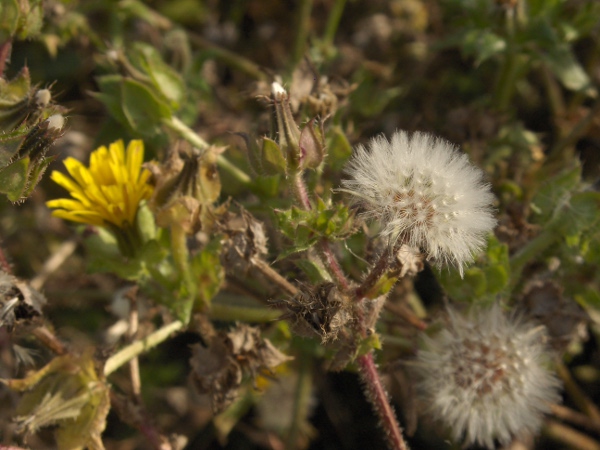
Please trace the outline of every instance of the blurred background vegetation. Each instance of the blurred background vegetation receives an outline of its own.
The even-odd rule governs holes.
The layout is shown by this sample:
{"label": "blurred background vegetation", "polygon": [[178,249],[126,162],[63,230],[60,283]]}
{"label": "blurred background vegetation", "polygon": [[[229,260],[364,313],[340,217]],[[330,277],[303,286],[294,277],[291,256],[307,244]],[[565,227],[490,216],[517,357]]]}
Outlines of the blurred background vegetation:
{"label": "blurred background vegetation", "polygon": [[[144,138],[147,159],[162,160],[171,141],[194,130],[208,143],[227,147],[226,158],[245,172],[252,173],[243,139],[235,133],[276,136],[270,127],[272,111],[262,97],[269,95],[271,82],[278,78],[289,91],[299,122],[326,116],[327,166],[309,175],[309,186],[325,199],[331,198],[352,147],[379,133],[391,134],[396,129],[429,131],[457,144],[486,172],[497,196],[498,227],[488,249],[462,280],[455,272],[426,269],[415,278],[398,283],[379,326],[385,348],[378,357],[402,423],[408,428],[412,448],[454,448],[428,431],[431,424],[417,427],[412,386],[398,361],[412,358],[418,333],[401,311],[410,305],[424,321],[442,307],[444,295],[458,302],[487,302],[501,297],[548,326],[552,345],[563,357],[559,373],[566,385],[565,404],[583,418],[580,423],[571,421],[556,409],[539,440],[527,448],[600,448],[600,354],[598,350],[600,295],[600,183],[600,2],[581,0],[209,0],[31,1],[30,19],[40,14],[39,29],[20,35],[7,11],[22,1],[2,0],[0,14],[1,38],[12,41],[12,53],[3,75],[11,80],[27,65],[33,85],[53,91],[53,101],[65,108],[66,130],[49,152],[57,158],[49,170],[62,170],[59,161],[69,155],[86,162],[91,150],[119,139]],[[226,328],[236,318],[226,312],[228,306],[255,307],[271,339],[291,349],[297,360],[281,382],[259,380],[265,393],[261,401],[249,382],[244,393],[248,401],[211,423],[211,408],[189,395],[189,346],[200,341],[193,333],[182,333],[140,358],[145,411],[162,433],[188,436],[188,449],[281,448],[290,432],[284,411],[297,411],[297,447],[324,449],[384,448],[384,442],[354,372],[326,373],[321,360],[326,356],[316,341],[289,337],[287,327],[264,311],[279,294],[229,274],[213,303],[227,306],[213,311],[212,320]],[[44,202],[66,194],[46,176],[25,203],[0,202],[0,233],[2,249],[16,277],[37,281],[48,300],[43,316],[61,338],[77,348],[115,346],[108,331],[122,316],[117,307],[128,283],[95,264],[72,225],[51,216]],[[283,184],[276,176],[240,180],[235,171],[221,167],[221,202],[231,197],[267,223],[271,261],[290,244],[275,231],[273,209],[290,207],[289,199],[281,198]],[[30,349],[36,368],[49,360],[51,354],[25,333],[12,337],[5,328],[0,329],[1,378],[21,377],[31,366],[19,364],[12,351],[15,343]],[[145,437],[114,404],[103,437],[107,449],[149,448]],[[361,233],[348,240],[341,260],[347,272],[358,279],[368,265],[353,253],[368,254],[366,237]],[[0,437],[2,444],[23,443],[11,424],[16,394],[1,388]],[[309,280],[313,271],[294,258],[279,263],[290,280]],[[46,275],[45,262],[59,251],[70,252],[67,242],[75,249],[59,268]],[[33,449],[53,448],[52,434],[44,431],[26,441]],[[110,380],[117,390],[127,391],[127,375],[118,373]],[[295,394],[306,399],[303,409],[292,408]],[[152,318],[159,307],[150,303],[143,317]]]}

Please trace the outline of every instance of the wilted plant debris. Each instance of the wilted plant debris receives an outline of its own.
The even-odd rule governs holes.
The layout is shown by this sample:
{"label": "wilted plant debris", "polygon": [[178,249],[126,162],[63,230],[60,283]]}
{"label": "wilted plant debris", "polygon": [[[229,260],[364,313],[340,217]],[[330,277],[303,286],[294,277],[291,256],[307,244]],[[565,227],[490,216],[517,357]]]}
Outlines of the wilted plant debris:
{"label": "wilted plant debris", "polygon": [[3,0],[0,7],[0,448],[46,449],[380,449],[590,449],[600,447],[600,157],[600,59],[600,2],[571,0],[422,0],[166,1]]}

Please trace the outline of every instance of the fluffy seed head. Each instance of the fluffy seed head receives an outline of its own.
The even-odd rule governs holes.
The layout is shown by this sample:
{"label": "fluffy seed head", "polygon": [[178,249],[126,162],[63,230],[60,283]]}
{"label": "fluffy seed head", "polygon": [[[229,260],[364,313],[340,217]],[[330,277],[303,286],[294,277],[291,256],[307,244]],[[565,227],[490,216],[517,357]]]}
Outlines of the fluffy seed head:
{"label": "fluffy seed head", "polygon": [[417,358],[417,367],[420,374],[419,390],[428,406],[430,414],[450,427],[455,441],[463,440],[466,445],[477,444],[494,449],[494,439],[507,446],[516,435],[533,434],[539,430],[543,416],[549,409],[550,403],[559,401],[559,381],[544,368],[548,358],[545,343],[545,327],[528,324],[517,318],[504,316],[500,306],[496,305],[490,309],[477,311],[468,318],[450,310],[447,326],[433,338],[424,337],[424,349],[419,352]]}
{"label": "fluffy seed head", "polygon": [[388,237],[393,245],[399,240],[404,244],[422,249],[429,259],[440,265],[447,263],[454,264],[462,273],[464,265],[472,260],[474,253],[484,248],[486,234],[492,230],[497,221],[493,218],[491,204],[494,198],[488,185],[483,180],[483,172],[470,163],[467,156],[461,153],[450,143],[426,133],[417,132],[409,136],[405,131],[396,131],[389,142],[384,135],[372,139],[368,147],[358,146],[345,171],[351,178],[342,182],[343,190],[354,196],[354,202],[363,208],[365,217],[380,221],[382,225],[382,235]]}

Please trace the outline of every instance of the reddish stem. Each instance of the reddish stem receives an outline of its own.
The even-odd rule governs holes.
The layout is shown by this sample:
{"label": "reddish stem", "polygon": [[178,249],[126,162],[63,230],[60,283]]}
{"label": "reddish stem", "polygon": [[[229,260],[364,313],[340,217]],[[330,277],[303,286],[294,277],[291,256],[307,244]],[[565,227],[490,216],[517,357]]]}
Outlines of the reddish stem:
{"label": "reddish stem", "polygon": [[[402,436],[402,430],[390,405],[388,397],[381,382],[371,351],[367,354],[357,358],[359,373],[366,387],[367,398],[371,403],[375,412],[378,416],[390,448],[394,450],[406,450],[407,447]],[[320,256],[324,265],[333,273],[342,289],[348,291],[350,284],[343,272],[327,240],[321,240],[320,245]],[[383,274],[388,267],[389,255],[386,250],[363,284],[354,292],[354,302],[362,300],[361,292],[368,292],[368,283],[374,285]],[[311,205],[301,172],[294,175],[292,188],[296,197],[306,210],[311,210]],[[358,319],[360,332],[365,338],[366,332],[363,317]]]}
{"label": "reddish stem", "polygon": [[383,386],[375,364],[372,351],[367,354],[357,358],[360,375],[365,385],[366,394],[381,422],[380,424],[384,431],[389,448],[396,450],[406,450],[407,448],[402,435],[402,430],[398,422],[394,412],[389,402],[388,396]]}
{"label": "reddish stem", "polygon": [[302,178],[302,172],[297,172],[293,177],[293,188],[295,193],[295,197],[299,200],[301,204],[303,209],[307,210],[311,210],[311,205],[309,197],[307,192],[306,187]]}
{"label": "reddish stem", "polygon": [[342,290],[348,292],[350,289],[350,285],[344,274],[342,269],[339,264],[330,246],[328,241],[322,240],[319,244],[319,250],[321,254],[324,264],[329,273],[334,276],[337,282],[338,286],[342,288]]}
{"label": "reddish stem", "polygon": [[4,251],[1,246],[0,249],[0,269],[1,269],[8,274],[12,274],[12,270],[10,265],[5,255]]}
{"label": "reddish stem", "polygon": [[361,285],[356,288],[355,293],[356,300],[359,301],[373,288],[378,281],[385,273],[389,267],[389,262],[390,254],[387,248],[380,256],[378,260],[369,273]]}
{"label": "reddish stem", "polygon": [[0,77],[4,76],[3,75],[5,66],[8,59],[10,55],[12,46],[12,42],[9,40],[0,45]]}

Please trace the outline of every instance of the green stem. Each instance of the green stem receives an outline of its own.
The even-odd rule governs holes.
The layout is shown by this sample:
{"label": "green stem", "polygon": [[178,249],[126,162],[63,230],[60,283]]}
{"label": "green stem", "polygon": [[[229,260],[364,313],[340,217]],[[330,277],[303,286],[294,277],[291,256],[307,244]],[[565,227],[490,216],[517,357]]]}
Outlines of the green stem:
{"label": "green stem", "polygon": [[188,33],[191,42],[200,47],[210,51],[214,56],[215,58],[219,59],[228,65],[260,81],[266,81],[268,78],[264,71],[262,71],[258,65],[251,61],[235,53],[218,46],[198,35],[193,33]]}
{"label": "green stem", "polygon": [[281,312],[276,310],[264,308],[235,306],[229,304],[217,303],[213,302],[208,313],[211,319],[222,321],[235,321],[257,323],[268,323],[279,319],[281,315]]}
{"label": "green stem", "polygon": [[303,57],[309,32],[311,11],[312,11],[313,0],[301,0],[298,4],[298,11],[296,15],[298,18],[296,34],[291,63],[291,69],[293,69]]}
{"label": "green stem", "polygon": [[104,376],[107,377],[119,368],[137,356],[155,347],[166,340],[175,332],[183,328],[184,324],[180,321],[175,321],[166,325],[144,338],[136,341],[125,347],[115,354],[108,358],[104,366]]}
{"label": "green stem", "polygon": [[335,35],[339,26],[343,11],[345,7],[347,0],[335,0],[329,15],[323,39],[323,43],[327,46],[331,46],[333,43]]}
{"label": "green stem", "polygon": [[[178,118],[173,116],[169,119],[164,119],[163,124],[174,132],[180,137],[184,139],[200,150],[206,150],[210,145],[195,132]],[[251,177],[239,168],[235,166],[222,155],[219,155],[217,161],[218,166],[243,185],[248,185],[251,181]]]}
{"label": "green stem", "polygon": [[516,23],[514,7],[507,10],[506,25],[507,47],[505,56],[496,87],[494,97],[494,104],[499,111],[504,111],[509,107],[514,91],[515,86],[521,67],[518,58],[514,36]]}
{"label": "green stem", "polygon": [[209,144],[203,139],[193,130],[178,118],[172,115],[169,119],[163,119],[163,124],[176,133],[180,137],[184,139],[200,150],[204,150],[208,148]]}

